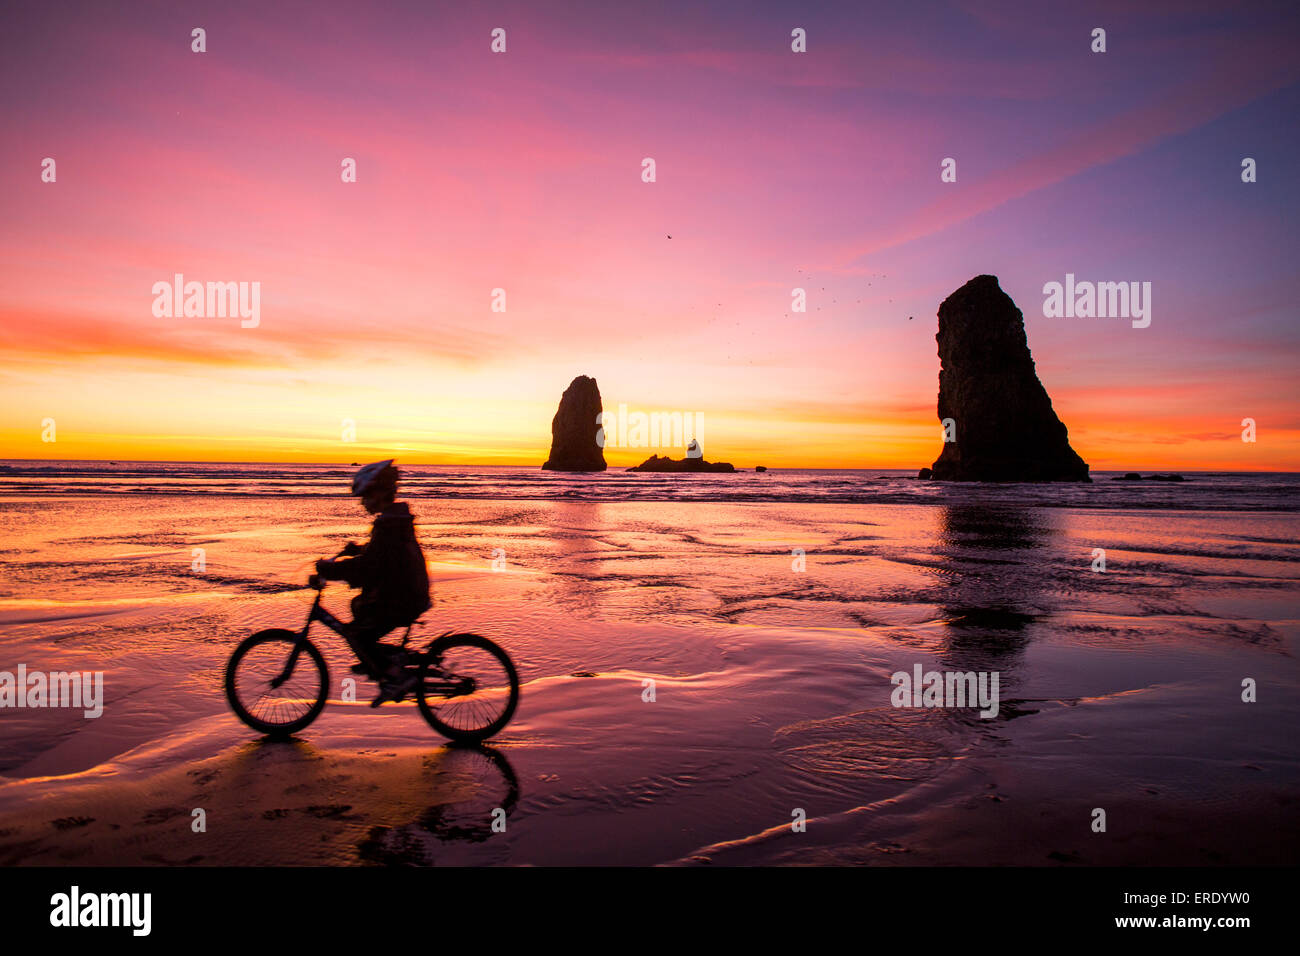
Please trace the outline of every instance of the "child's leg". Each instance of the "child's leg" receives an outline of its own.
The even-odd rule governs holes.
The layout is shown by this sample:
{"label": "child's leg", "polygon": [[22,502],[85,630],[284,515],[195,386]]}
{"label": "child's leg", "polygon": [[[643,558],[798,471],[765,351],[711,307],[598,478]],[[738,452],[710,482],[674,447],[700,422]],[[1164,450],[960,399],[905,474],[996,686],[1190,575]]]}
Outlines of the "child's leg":
{"label": "child's leg", "polygon": [[346,630],[344,634],[345,639],[362,664],[376,678],[383,674],[387,666],[387,660],[377,648],[379,639],[385,631],[378,631],[377,629],[353,622]]}
{"label": "child's leg", "polygon": [[354,620],[349,626],[344,636],[354,652],[371,677],[376,680],[393,679],[401,676],[402,669],[393,658],[397,648],[381,643],[380,639],[394,629],[391,624],[383,623],[358,622]]}

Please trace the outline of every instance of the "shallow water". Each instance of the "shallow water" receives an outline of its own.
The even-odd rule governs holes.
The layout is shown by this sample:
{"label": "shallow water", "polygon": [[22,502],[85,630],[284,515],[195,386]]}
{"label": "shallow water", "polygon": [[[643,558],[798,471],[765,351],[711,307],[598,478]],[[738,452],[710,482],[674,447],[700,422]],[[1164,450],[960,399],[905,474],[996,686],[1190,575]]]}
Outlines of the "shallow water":
{"label": "shallow water", "polygon": [[[516,720],[478,757],[444,749],[411,707],[332,703],[295,745],[263,745],[228,713],[219,682],[234,643],[263,626],[299,627],[311,601],[303,584],[313,560],[367,534],[368,520],[350,499],[301,493],[270,499],[228,494],[17,494],[0,499],[0,669],[104,670],[107,702],[97,721],[67,710],[0,710],[0,861],[175,862],[1034,862],[1240,862],[1294,851],[1288,825],[1299,778],[1292,733],[1300,708],[1296,656],[1300,520],[1294,511],[1167,508],[1040,507],[1007,488],[944,486],[941,499],[885,503],[411,497],[436,589],[430,631],[453,626],[497,638],[517,661],[525,687]],[[966,709],[893,708],[891,673],[928,669],[998,672],[1002,704],[993,721]],[[228,807],[238,836],[194,842],[186,823],[195,800]],[[332,633],[317,634],[337,683],[350,658]],[[1237,498],[1264,501],[1281,479],[1245,479]],[[508,832],[482,832],[484,813],[508,802]],[[1109,835],[1091,834],[1088,815],[1095,806],[1114,807]],[[1205,834],[1204,820],[1233,821],[1235,836]],[[1259,704],[1241,702],[1242,678],[1259,681]],[[341,613],[349,593],[339,585],[325,600]],[[803,809],[809,830],[792,835],[791,814]],[[1095,549],[1105,549],[1105,572],[1094,571]],[[202,548],[206,569],[193,571],[194,549]]]}
{"label": "shallow water", "polygon": [[[1122,472],[1093,472],[1091,483],[966,485],[916,480],[916,470],[775,469],[761,474],[748,470],[687,476],[630,472],[616,467],[602,473],[574,474],[547,472],[535,467],[401,466],[404,495],[408,498],[454,498],[609,501],[731,501],[829,503],[968,504],[973,500],[1019,506],[1161,510],[1300,510],[1300,473],[1260,473],[1188,472],[1182,482],[1117,480]],[[341,496],[356,468],[342,465],[0,460],[0,496],[111,495],[219,495],[260,497]]]}

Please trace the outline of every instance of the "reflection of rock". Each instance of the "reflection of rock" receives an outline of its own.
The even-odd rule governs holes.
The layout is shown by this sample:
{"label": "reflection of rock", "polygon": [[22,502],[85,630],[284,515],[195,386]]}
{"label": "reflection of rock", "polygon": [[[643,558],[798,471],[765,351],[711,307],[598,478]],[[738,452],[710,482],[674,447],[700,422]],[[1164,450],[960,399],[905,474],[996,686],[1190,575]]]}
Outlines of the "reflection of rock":
{"label": "reflection of rock", "polygon": [[598,439],[598,418],[603,410],[597,380],[587,376],[577,376],[564,392],[552,423],[552,444],[550,454],[542,469],[558,471],[603,471],[607,468]]}
{"label": "reflection of rock", "polygon": [[630,471],[647,472],[695,473],[714,472],[734,473],[735,469],[732,464],[724,462],[714,463],[708,462],[702,458],[688,458],[677,460],[654,455],[639,465],[626,469]]}
{"label": "reflection of rock", "polygon": [[[1033,633],[1035,624],[1050,618],[1052,603],[1051,574],[1045,573],[1060,518],[1048,508],[1039,510],[966,504],[941,507],[939,543],[936,551],[943,561],[944,583],[936,591],[936,602],[942,607],[947,648],[943,658],[945,665],[957,670],[1011,670]],[[1010,675],[1003,674],[1003,689],[1009,699],[1011,692]]]}
{"label": "reflection of rock", "polygon": [[1035,366],[1027,344],[1022,313],[999,287],[997,277],[985,274],[972,279],[942,302],[939,309],[938,352],[941,360],[938,418],[953,421],[956,441],[947,441],[932,467],[934,479],[965,481],[1089,481],[1087,464],[1069,447],[1067,430],[1052,408],[1051,400],[1037,377]]}

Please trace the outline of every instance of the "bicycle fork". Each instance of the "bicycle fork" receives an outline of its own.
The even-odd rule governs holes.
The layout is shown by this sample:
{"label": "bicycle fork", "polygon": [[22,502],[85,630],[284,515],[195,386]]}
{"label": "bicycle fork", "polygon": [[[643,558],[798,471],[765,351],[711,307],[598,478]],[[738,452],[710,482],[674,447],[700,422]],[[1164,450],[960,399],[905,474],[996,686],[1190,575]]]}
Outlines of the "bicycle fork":
{"label": "bicycle fork", "polygon": [[312,621],[317,619],[322,612],[320,607],[321,595],[321,589],[317,588],[315,599],[303,628],[298,634],[298,637],[281,673],[270,681],[270,688],[278,688],[288,680],[292,675],[307,639],[307,635]]}

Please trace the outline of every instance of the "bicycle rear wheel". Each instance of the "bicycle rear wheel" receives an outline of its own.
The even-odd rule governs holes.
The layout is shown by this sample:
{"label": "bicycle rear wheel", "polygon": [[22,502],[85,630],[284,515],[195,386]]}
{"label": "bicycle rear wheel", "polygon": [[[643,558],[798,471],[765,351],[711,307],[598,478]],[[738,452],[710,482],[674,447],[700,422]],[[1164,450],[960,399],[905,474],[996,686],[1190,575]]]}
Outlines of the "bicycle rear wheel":
{"label": "bicycle rear wheel", "polygon": [[508,655],[492,641],[476,634],[454,634],[442,637],[431,644],[420,665],[416,690],[417,702],[423,716],[439,733],[457,742],[478,742],[493,736],[506,726],[516,709],[519,696],[518,674]]}
{"label": "bicycle rear wheel", "polygon": [[244,640],[234,651],[227,666],[225,678],[226,695],[233,711],[245,724],[262,733],[273,736],[286,736],[306,727],[319,715],[325,705],[329,683],[327,665],[313,642],[305,641],[291,674],[283,673],[300,635],[284,629],[271,629],[259,632]]}

